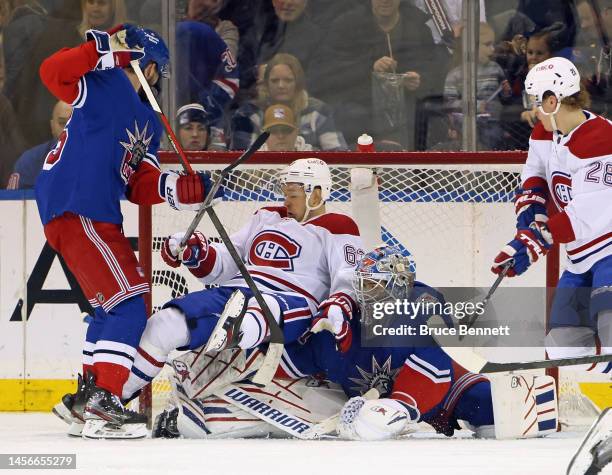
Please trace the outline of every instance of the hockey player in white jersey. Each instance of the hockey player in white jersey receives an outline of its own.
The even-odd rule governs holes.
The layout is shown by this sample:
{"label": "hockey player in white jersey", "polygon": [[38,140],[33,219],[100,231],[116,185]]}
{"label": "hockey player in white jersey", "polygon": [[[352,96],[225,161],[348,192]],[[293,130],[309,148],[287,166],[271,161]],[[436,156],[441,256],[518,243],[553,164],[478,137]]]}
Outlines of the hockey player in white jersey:
{"label": "hockey player in white jersey", "polygon": [[[567,255],[567,267],[559,280],[552,308],[550,327],[546,340],[548,357],[555,358],[612,353],[612,122],[583,109],[589,104],[588,93],[580,86],[580,76],[574,64],[565,58],[554,57],[535,66],[528,74],[525,83],[526,92],[535,97],[538,107],[537,115],[539,120],[530,137],[528,157],[522,172],[522,186],[516,195],[517,232],[514,239],[505,246],[495,259],[492,271],[499,274],[505,266],[511,263],[507,276],[521,275],[533,263],[547,254],[553,244],[565,244]],[[572,368],[607,373],[612,369],[612,362]],[[547,211],[554,208],[554,212],[549,217]]]}
{"label": "hockey player in white jersey", "polygon": [[[284,197],[284,207],[261,208],[243,228],[230,237],[277,321],[283,329],[286,344],[293,342],[309,328],[313,316],[324,326],[335,334],[338,346],[341,350],[348,347],[351,338],[349,321],[355,308],[354,294],[351,284],[352,270],[363,251],[357,225],[346,215],[326,212],[325,202],[330,196],[332,185],[331,175],[327,163],[315,158],[296,160],[280,173],[278,185]],[[253,348],[265,342],[268,335],[267,324],[261,309],[242,278],[226,247],[219,243],[210,243],[200,232],[190,238],[185,249],[179,253],[179,244],[184,234],[178,233],[165,240],[162,252],[163,259],[173,267],[184,265],[205,284],[220,284],[219,288],[198,291],[170,301],[161,310],[150,317],[140,343],[131,374],[124,390],[124,398],[128,398],[155,377],[163,366],[169,353],[175,349],[193,349],[206,345],[206,351],[218,351],[231,347]],[[229,299],[243,299],[245,303],[241,314],[225,321],[220,317]]]}

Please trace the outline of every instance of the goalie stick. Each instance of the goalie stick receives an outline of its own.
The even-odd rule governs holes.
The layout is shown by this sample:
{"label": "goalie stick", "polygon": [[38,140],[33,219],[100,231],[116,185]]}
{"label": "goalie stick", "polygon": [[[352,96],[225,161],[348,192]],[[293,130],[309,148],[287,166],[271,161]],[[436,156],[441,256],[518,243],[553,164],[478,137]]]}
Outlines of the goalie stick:
{"label": "goalie stick", "polygon": [[[333,437],[328,435],[336,429],[340,416],[340,412],[318,423],[314,424],[263,400],[255,393],[243,387],[239,387],[234,384],[228,384],[213,393],[218,397],[268,423],[299,439],[306,440],[320,439],[324,436]],[[379,392],[373,387],[362,396],[366,399],[379,399]]]}
{"label": "goalie stick", "polygon": [[[612,354],[585,356],[581,357],[563,358],[544,360],[537,360],[517,362],[509,362],[501,363],[489,361],[471,347],[449,346],[447,338],[443,343],[439,337],[434,336],[434,338],[442,350],[446,353],[456,362],[472,373],[493,373],[540,369],[554,368],[564,366],[570,366],[586,364],[592,364],[612,361]],[[447,326],[440,316],[431,316],[428,322],[429,326],[434,325],[439,328]]]}
{"label": "goalie stick", "polygon": [[[187,230],[181,242],[181,249],[191,236],[205,213],[207,213],[219,235],[260,307],[270,330],[270,337],[269,344],[264,361],[252,380],[255,384],[264,385],[271,381],[280,362],[284,346],[284,335],[279,325],[276,321],[262,295],[246,268],[212,206],[214,196],[225,178],[233,169],[251,157],[265,142],[269,136],[269,132],[263,132],[245,152],[234,162],[225,168],[217,179]],[[135,72],[151,106],[159,115],[167,133],[168,138],[173,148],[181,159],[185,171],[190,174],[194,172],[167,119],[163,113],[136,59],[130,63]]]}

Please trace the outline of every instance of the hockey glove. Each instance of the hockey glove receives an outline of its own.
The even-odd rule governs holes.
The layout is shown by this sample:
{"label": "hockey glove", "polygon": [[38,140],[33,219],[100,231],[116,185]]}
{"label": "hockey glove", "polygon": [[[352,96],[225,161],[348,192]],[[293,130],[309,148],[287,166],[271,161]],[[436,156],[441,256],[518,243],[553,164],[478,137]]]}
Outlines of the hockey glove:
{"label": "hockey glove", "polygon": [[170,266],[176,268],[182,263],[188,268],[193,275],[199,278],[206,276],[212,271],[216,258],[216,252],[213,248],[209,246],[206,237],[201,233],[196,231],[187,241],[184,249],[179,251],[180,243],[185,233],[176,233],[164,240],[161,252],[162,259]]}
{"label": "hockey glove", "polygon": [[[166,200],[171,207],[176,210],[198,210],[201,204],[205,199],[208,192],[212,187],[212,182],[208,173],[203,172],[199,172],[192,174],[179,174],[175,172],[165,172],[160,175],[159,186],[159,192],[161,197]],[[222,198],[224,192],[221,186],[215,194],[215,200]]]}
{"label": "hockey glove", "polygon": [[529,228],[518,231],[514,239],[507,244],[497,256],[491,269],[493,273],[497,274],[501,273],[506,263],[514,258],[514,263],[508,271],[506,275],[510,277],[523,274],[529,267],[532,264],[547,254],[553,243],[552,236],[545,223],[533,222]]}
{"label": "hockey glove", "polygon": [[95,69],[99,70],[110,69],[116,67],[125,67],[129,65],[132,60],[138,60],[145,56],[144,50],[141,45],[145,44],[144,39],[144,31],[136,26],[131,24],[120,24],[107,32],[95,30],[88,30],[86,33],[86,39],[95,41],[97,51],[100,57]]}
{"label": "hockey glove", "polygon": [[514,201],[517,220],[517,229],[528,229],[532,222],[546,223],[548,219],[547,214],[547,193],[545,189],[539,187],[535,187],[530,189],[518,189]]}
{"label": "hockey glove", "polygon": [[315,333],[325,330],[331,332],[335,337],[337,349],[342,353],[348,351],[352,343],[352,330],[350,324],[350,320],[352,316],[352,306],[348,300],[341,296],[332,296],[320,304],[318,313],[315,315],[311,324],[310,332]]}

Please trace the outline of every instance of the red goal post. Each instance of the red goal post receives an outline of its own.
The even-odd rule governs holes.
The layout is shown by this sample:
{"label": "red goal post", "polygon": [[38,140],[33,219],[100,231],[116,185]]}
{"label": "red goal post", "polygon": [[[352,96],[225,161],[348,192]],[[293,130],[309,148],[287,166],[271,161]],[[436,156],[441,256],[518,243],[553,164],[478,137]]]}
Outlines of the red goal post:
{"label": "red goal post", "polygon": [[[489,271],[492,259],[503,245],[512,238],[515,222],[512,200],[514,191],[520,185],[520,170],[526,159],[526,152],[310,152],[259,152],[231,175],[224,201],[218,205],[217,212],[231,234],[257,209],[272,199],[270,184],[277,170],[298,158],[317,157],[330,164],[334,183],[329,208],[351,214],[350,169],[356,166],[376,169],[379,183],[379,206],[384,239],[389,242],[395,239],[412,252],[417,262],[417,278],[433,286],[490,286],[494,276]],[[164,270],[158,252],[163,237],[186,229],[193,216],[191,212],[175,212],[163,204],[154,207],[139,207],[139,255],[141,265],[152,286],[152,292],[147,297],[147,305],[152,311],[164,301],[187,290],[195,290],[200,285],[187,275]],[[556,245],[548,256],[545,265],[539,264],[535,271],[524,276],[530,285],[553,289],[559,278],[559,251]],[[240,156],[241,152],[187,152],[187,156],[194,169],[210,170],[213,174]],[[158,155],[163,169],[181,170],[180,162],[174,153],[161,151]],[[206,236],[214,238],[216,234],[205,218],[199,228]],[[150,409],[154,404],[149,393],[141,403]]]}

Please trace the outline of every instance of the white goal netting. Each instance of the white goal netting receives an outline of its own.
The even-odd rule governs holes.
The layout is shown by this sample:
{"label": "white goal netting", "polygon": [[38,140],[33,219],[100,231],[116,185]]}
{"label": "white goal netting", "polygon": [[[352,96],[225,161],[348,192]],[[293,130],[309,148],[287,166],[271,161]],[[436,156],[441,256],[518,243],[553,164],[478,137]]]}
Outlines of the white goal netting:
{"label": "white goal netting", "polygon": [[[384,242],[403,245],[416,257],[417,279],[435,287],[489,287],[494,279],[489,270],[493,259],[502,245],[514,235],[515,223],[513,194],[520,183],[520,166],[492,161],[487,164],[464,163],[451,165],[433,164],[411,164],[409,160],[398,160],[394,163],[378,163],[374,157],[368,168],[374,169],[378,177],[379,189],[378,209]],[[272,184],[281,165],[261,163],[259,159],[257,164],[244,165],[231,174],[226,184],[226,197],[216,207],[217,214],[230,234],[238,230],[256,210],[264,206],[283,204],[273,192]],[[172,233],[186,230],[194,215],[190,212],[175,212],[163,205],[152,208],[150,235],[140,236],[151,243],[152,273],[152,302],[154,310],[170,299],[188,292],[201,289],[201,284],[183,269],[171,269],[164,264],[159,254],[163,239]],[[333,192],[327,210],[352,214],[350,172],[353,164],[332,164]],[[585,408],[577,384],[571,379],[563,385],[560,399],[574,414],[589,413],[590,407]],[[507,279],[504,284],[547,288],[545,263],[539,263],[517,283]],[[152,393],[153,413],[159,412],[171,387],[163,374],[154,381]],[[219,237],[206,216],[198,228],[206,236],[214,239]],[[209,163],[194,167],[211,171],[214,177],[226,163]],[[165,169],[181,169],[177,164],[165,164]],[[545,318],[547,308],[542,300],[541,316]],[[545,356],[542,349],[539,354],[530,355],[533,359]]]}

